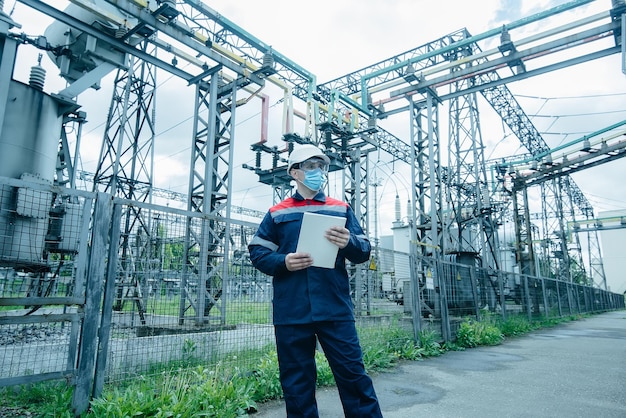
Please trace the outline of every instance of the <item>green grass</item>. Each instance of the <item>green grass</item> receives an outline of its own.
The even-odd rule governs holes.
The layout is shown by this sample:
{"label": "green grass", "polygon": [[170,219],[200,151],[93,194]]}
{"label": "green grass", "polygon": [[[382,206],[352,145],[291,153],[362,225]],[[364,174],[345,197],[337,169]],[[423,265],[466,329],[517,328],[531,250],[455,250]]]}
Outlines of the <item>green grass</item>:
{"label": "green grass", "polygon": [[[246,300],[236,301],[229,302],[226,314],[226,325],[234,325],[243,323],[260,324],[271,324],[271,319],[270,312],[271,306],[271,302],[253,302]],[[147,314],[177,316],[179,311],[180,301],[178,297],[169,298],[151,299],[145,309]],[[129,312],[136,311],[137,307],[130,301],[126,301],[123,305],[121,312]],[[217,307],[212,308],[217,310]]]}
{"label": "green grass", "polygon": [[572,315],[561,317],[542,317],[534,318],[531,323],[525,315],[510,315],[504,320],[498,315],[486,315],[479,321],[467,317],[461,324],[457,333],[457,339],[455,343],[459,348],[469,348],[479,346],[483,346],[498,345],[508,338],[524,335],[538,329],[549,328],[562,323],[580,319],[586,315]]}
{"label": "green grass", "polygon": [[472,348],[481,345],[491,346],[500,344],[504,339],[504,334],[497,326],[490,321],[478,321],[467,318],[461,323],[457,332],[457,337],[456,344],[462,347]]}
{"label": "green grass", "polygon": [[233,325],[245,323],[252,324],[272,324],[272,319],[270,315],[271,306],[271,302],[246,302],[244,303],[231,303],[231,307],[227,313],[226,320],[227,324]]}
{"label": "green grass", "polygon": [[89,416],[100,417],[170,417],[191,418],[199,416],[212,417],[237,417],[247,415],[247,411],[255,407],[252,387],[255,375],[249,376],[238,373],[236,369],[223,368],[219,365],[215,368],[194,367],[196,368],[174,370],[155,379],[137,379],[135,383],[121,390],[109,389],[99,398],[92,401]]}
{"label": "green grass", "polygon": [[[165,365],[157,365],[145,376],[139,376],[121,385],[107,385],[101,397],[92,401],[90,410],[83,418],[118,417],[211,417],[230,418],[246,416],[259,404],[282,396],[276,353],[271,348],[234,354],[231,358],[254,358],[249,367],[238,366],[236,361],[229,363],[199,364],[193,358],[193,347],[181,347],[189,352],[189,360]],[[580,315],[557,318],[541,318],[530,323],[525,316],[509,316],[504,322],[500,317],[487,315],[480,322],[468,318],[461,323],[455,344],[442,344],[435,333],[427,330],[420,333],[416,343],[411,331],[401,328],[395,323],[385,328],[363,328],[359,330],[364,361],[369,374],[392,368],[401,360],[413,361],[441,355],[448,351],[486,345],[500,344],[506,338],[519,336],[539,328],[550,327],[563,322],[579,319]],[[1,407],[23,411],[24,415],[14,414],[12,416],[60,417],[72,417],[70,410],[72,389],[65,384],[58,382],[45,382],[37,384],[0,389]],[[335,384],[331,370],[323,354],[317,351],[318,386],[327,386]]]}
{"label": "green grass", "polygon": [[54,381],[56,382],[48,382],[10,387],[0,389],[0,416],[30,417],[51,418],[74,418],[70,410],[72,390],[65,382]]}
{"label": "green grass", "polygon": [[508,316],[506,320],[498,319],[498,326],[502,332],[505,337],[511,337],[525,334],[532,331],[536,329],[536,325],[528,321],[526,317],[520,316]]}

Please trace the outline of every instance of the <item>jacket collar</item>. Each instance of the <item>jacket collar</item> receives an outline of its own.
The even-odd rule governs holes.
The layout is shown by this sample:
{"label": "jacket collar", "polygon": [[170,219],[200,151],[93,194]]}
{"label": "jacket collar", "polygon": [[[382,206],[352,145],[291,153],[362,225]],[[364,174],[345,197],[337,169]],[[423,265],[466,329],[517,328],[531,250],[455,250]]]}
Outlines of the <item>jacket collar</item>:
{"label": "jacket collar", "polygon": [[[323,191],[320,191],[313,197],[312,201],[313,200],[325,203],[326,201],[326,197]],[[296,190],[293,196],[293,198],[297,200],[302,201],[307,200]]]}

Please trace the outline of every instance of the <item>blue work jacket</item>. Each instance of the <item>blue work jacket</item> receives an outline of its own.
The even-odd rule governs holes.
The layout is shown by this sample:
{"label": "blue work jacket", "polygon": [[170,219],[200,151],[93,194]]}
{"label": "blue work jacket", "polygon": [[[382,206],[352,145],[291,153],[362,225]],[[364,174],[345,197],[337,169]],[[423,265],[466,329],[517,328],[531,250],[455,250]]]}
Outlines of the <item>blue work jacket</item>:
{"label": "blue work jacket", "polygon": [[[325,196],[321,191],[312,199],[304,199],[297,191],[293,196],[270,208],[248,246],[252,263],[260,271],[273,277],[273,320],[275,325],[304,324],[321,321],[354,320],[353,305],[350,293],[350,285],[345,263],[346,259],[354,263],[361,263],[370,259],[371,246],[350,206],[344,202]],[[304,212],[312,212],[346,218],[346,227],[350,232],[350,241],[344,249],[339,249],[334,269],[312,267],[292,272],[286,268],[285,258],[288,253],[296,252],[297,243]]]}

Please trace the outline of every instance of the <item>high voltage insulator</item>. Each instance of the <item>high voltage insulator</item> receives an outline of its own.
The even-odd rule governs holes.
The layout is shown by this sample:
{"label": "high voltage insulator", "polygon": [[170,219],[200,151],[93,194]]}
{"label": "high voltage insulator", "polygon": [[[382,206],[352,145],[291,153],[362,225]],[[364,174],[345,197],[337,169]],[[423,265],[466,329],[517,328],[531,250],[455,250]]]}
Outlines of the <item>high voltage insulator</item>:
{"label": "high voltage insulator", "polygon": [[271,50],[267,52],[266,52],[263,57],[263,67],[269,68],[273,68],[275,63],[274,57],[273,56]]}
{"label": "high voltage insulator", "polygon": [[29,85],[34,88],[40,91],[43,91],[45,80],[46,70],[39,65],[31,67],[31,70],[29,80]]}

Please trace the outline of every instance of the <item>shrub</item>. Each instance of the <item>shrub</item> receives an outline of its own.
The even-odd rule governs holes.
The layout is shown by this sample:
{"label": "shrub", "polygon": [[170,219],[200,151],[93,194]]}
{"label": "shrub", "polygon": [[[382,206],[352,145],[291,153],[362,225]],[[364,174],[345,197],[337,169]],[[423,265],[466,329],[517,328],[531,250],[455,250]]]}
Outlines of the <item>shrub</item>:
{"label": "shrub", "polygon": [[517,315],[510,315],[512,316],[507,316],[506,320],[499,320],[499,327],[504,336],[509,337],[525,334],[533,330],[534,329],[533,325],[529,322],[527,318]]}
{"label": "shrub", "polygon": [[457,344],[463,347],[471,348],[481,345],[498,345],[503,341],[504,336],[498,327],[488,322],[473,321],[467,317],[461,324],[457,333]]}

